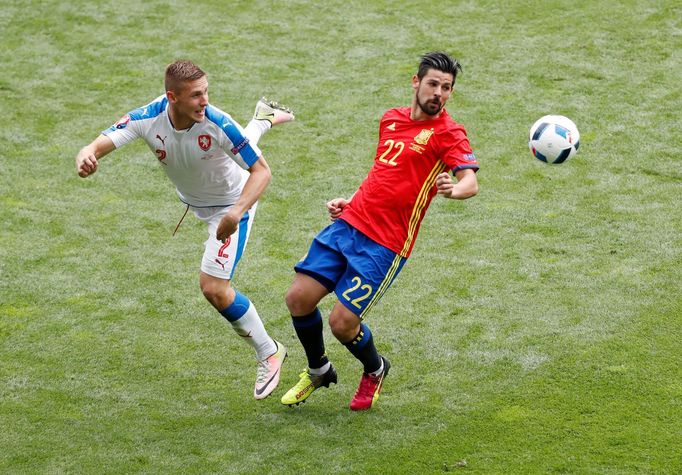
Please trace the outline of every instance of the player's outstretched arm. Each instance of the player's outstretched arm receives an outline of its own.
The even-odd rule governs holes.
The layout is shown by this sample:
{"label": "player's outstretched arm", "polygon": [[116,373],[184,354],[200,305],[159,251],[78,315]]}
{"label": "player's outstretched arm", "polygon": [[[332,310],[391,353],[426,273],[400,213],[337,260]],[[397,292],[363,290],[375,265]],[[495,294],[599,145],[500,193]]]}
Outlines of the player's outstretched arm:
{"label": "player's outstretched arm", "polygon": [[216,238],[221,241],[224,242],[235,232],[242,217],[246,211],[250,209],[259,198],[270,182],[271,178],[271,171],[265,159],[261,156],[249,169],[250,175],[246,182],[239,199],[222,218],[218,226],[216,233]]}
{"label": "player's outstretched arm", "polygon": [[453,181],[451,175],[446,172],[442,173],[437,177],[436,184],[438,190],[438,194],[451,199],[457,199],[461,200],[469,198],[477,194],[478,190],[478,185],[475,171],[472,169],[460,169],[455,172],[456,182]]}
{"label": "player's outstretched arm", "polygon": [[84,178],[96,172],[98,165],[98,159],[104,156],[114,150],[115,146],[111,139],[104,135],[99,135],[94,141],[80,150],[75,159],[77,172],[80,177]]}

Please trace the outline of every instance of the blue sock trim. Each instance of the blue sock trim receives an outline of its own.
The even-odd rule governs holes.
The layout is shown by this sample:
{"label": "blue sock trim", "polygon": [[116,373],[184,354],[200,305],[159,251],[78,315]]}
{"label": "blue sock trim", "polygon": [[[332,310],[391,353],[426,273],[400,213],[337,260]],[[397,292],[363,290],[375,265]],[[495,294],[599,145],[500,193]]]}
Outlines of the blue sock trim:
{"label": "blue sock trim", "polygon": [[360,351],[368,342],[371,338],[372,334],[369,328],[362,322],[360,326],[360,331],[358,335],[354,339],[344,345],[352,352]]}
{"label": "blue sock trim", "polygon": [[235,291],[235,299],[233,303],[229,306],[221,311],[220,312],[229,322],[234,322],[241,318],[247,311],[250,305],[249,299],[245,296],[237,291]]}
{"label": "blue sock trim", "polygon": [[316,307],[314,311],[311,314],[299,317],[292,316],[292,323],[295,328],[306,328],[311,327],[322,322],[321,311]]}

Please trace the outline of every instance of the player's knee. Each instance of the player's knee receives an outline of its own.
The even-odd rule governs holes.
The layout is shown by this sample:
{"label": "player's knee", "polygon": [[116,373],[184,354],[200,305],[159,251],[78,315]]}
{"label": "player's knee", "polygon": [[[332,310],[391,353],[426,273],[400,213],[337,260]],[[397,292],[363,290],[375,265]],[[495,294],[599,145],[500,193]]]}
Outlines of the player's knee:
{"label": "player's knee", "polygon": [[212,302],[215,298],[215,291],[210,285],[206,285],[202,283],[201,285],[201,289],[202,293],[206,299],[207,300],[212,303]]}
{"label": "player's knee", "polygon": [[233,295],[231,299],[229,293],[224,285],[217,285],[216,283],[209,281],[201,281],[200,286],[203,294],[207,301],[213,305],[216,309],[221,310],[228,307],[234,299]]}
{"label": "player's knee", "polygon": [[356,337],[358,333],[360,324],[360,319],[355,316],[345,316],[332,313],[329,319],[329,324],[331,332],[340,342],[345,343]]}
{"label": "player's knee", "polygon": [[304,291],[298,286],[292,285],[288,290],[285,296],[285,302],[290,313],[296,316],[306,315],[314,311],[315,305],[311,305]]}
{"label": "player's knee", "polygon": [[209,284],[201,283],[201,290],[206,300],[210,302],[215,307],[218,299],[218,293],[215,287]]}

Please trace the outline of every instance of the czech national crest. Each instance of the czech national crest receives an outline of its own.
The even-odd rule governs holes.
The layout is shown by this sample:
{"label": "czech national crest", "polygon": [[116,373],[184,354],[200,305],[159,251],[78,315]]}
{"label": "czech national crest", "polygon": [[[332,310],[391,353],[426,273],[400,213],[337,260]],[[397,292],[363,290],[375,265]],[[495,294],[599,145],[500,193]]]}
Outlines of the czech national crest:
{"label": "czech national crest", "polygon": [[198,144],[200,148],[204,151],[207,151],[211,146],[211,136],[209,135],[199,135],[197,141],[198,139]]}

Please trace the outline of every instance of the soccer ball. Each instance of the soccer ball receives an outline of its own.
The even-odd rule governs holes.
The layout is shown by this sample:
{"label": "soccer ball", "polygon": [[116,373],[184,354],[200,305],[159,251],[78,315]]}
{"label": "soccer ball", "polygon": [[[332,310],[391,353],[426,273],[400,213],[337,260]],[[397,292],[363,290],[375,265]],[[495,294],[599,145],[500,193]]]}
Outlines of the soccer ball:
{"label": "soccer ball", "polygon": [[529,140],[529,147],[533,155],[539,160],[546,163],[555,164],[559,164],[574,156],[578,151],[580,135],[575,123],[566,117],[558,115],[547,115],[542,117],[534,123],[530,129]]}

